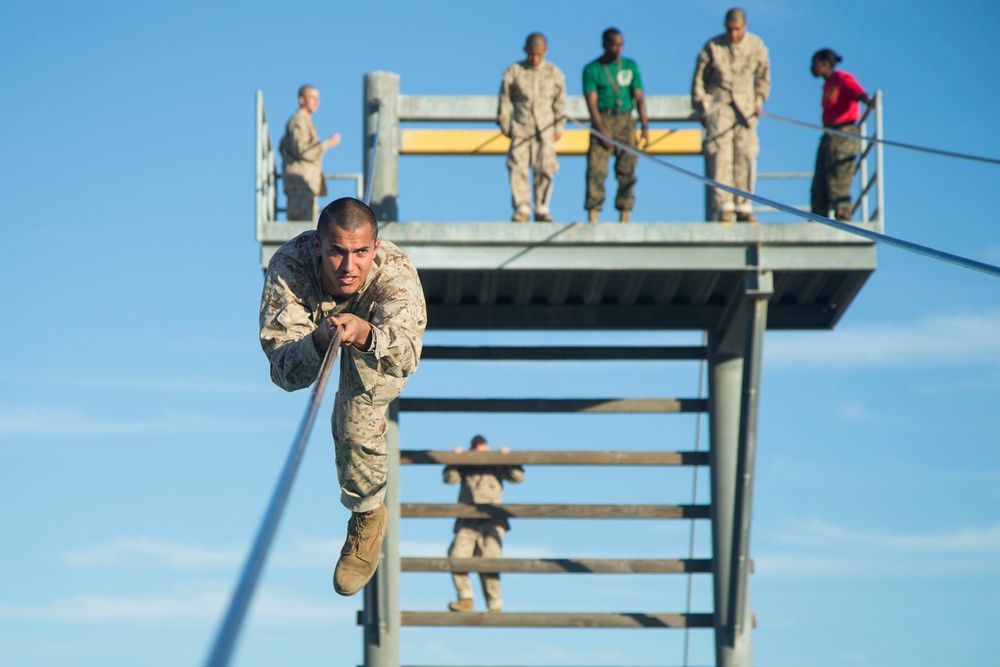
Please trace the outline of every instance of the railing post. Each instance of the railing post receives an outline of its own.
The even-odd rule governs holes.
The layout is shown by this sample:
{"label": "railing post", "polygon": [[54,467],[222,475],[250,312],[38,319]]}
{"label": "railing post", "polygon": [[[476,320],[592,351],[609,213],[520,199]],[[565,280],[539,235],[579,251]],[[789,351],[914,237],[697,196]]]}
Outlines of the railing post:
{"label": "railing post", "polygon": [[[365,178],[371,173],[372,183],[365,183],[365,188],[370,190],[370,204],[379,222],[398,222],[398,202],[399,122],[398,115],[399,75],[391,72],[378,71],[366,74],[364,80],[364,157],[363,161]],[[372,167],[372,146],[377,133],[378,145],[374,152],[374,167]]]}
{"label": "railing post", "polygon": [[877,177],[876,188],[876,202],[878,215],[876,223],[876,231],[884,233],[885,225],[885,200],[884,196],[885,172],[883,157],[883,93],[880,89],[875,91],[875,135],[878,141],[875,148]]}
{"label": "railing post", "polygon": [[258,241],[262,239],[263,219],[265,208],[265,178],[264,171],[266,162],[264,154],[262,134],[263,118],[263,92],[259,89],[256,93],[255,124],[255,201],[256,235]]}
{"label": "railing post", "polygon": [[373,579],[364,590],[364,667],[400,667],[400,629],[401,621],[399,603],[400,564],[399,541],[399,521],[400,517],[399,484],[400,457],[399,452],[398,399],[390,404],[387,416],[388,424],[386,439],[388,454],[388,475],[385,502],[388,513],[387,533],[381,548],[380,564]]}

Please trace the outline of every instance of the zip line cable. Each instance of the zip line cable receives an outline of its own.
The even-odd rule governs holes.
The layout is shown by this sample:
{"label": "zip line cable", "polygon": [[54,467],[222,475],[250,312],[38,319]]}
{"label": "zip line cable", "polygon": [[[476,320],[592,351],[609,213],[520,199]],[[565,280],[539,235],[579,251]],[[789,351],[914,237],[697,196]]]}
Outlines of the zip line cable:
{"label": "zip line cable", "polygon": [[932,148],[869,136],[863,137],[831,128],[777,115],[767,112],[761,112],[761,116],[771,118],[786,123],[817,130],[830,134],[857,140],[862,139],[866,141],[927,153],[1000,165],[1000,159]]}
{"label": "zip line cable", "polygon": [[782,203],[726,185],[717,181],[672,164],[657,157],[621,143],[585,125],[578,120],[570,118],[571,122],[622,149],[650,160],[673,171],[697,180],[711,186],[774,208],[783,212],[790,213],[843,231],[931,258],[950,263],[960,267],[977,271],[1000,278],[1000,267],[932,248],[884,234],[848,223],[842,222],[797,209]]}
{"label": "zip line cable", "polygon": [[[222,622],[217,633],[205,667],[226,667],[229,663],[286,504],[327,384],[332,366],[338,355],[341,338],[336,332],[323,358],[317,379],[313,385],[310,400],[265,513]],[[366,179],[365,204],[369,202],[376,149],[379,142],[378,120],[376,120],[376,130],[373,137],[369,173]]]}

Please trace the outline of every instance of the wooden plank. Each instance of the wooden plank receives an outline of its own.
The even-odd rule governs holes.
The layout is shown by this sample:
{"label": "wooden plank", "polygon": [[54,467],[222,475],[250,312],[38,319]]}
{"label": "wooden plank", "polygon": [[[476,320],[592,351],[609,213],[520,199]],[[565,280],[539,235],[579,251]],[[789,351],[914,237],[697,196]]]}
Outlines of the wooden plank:
{"label": "wooden plank", "polygon": [[507,412],[518,412],[563,413],[572,412],[595,413],[666,413],[703,412],[707,411],[707,399],[611,399],[607,398],[589,399],[498,399],[400,398],[399,409],[406,412],[479,412],[484,413]]}
{"label": "wooden plank", "polygon": [[710,573],[712,569],[712,559],[523,559],[501,558],[448,558],[406,557],[401,559],[401,570],[405,572],[551,573],[577,574],[582,573],[621,574],[637,574]]}
{"label": "wooden plank", "polygon": [[639,612],[617,613],[597,613],[575,612],[568,613],[534,612],[471,613],[459,612],[425,612],[403,611],[401,615],[401,626],[431,626],[532,627],[599,628],[713,628],[713,615],[706,613],[643,613]]}
{"label": "wooden plank", "polygon": [[707,352],[705,346],[619,347],[595,346],[537,347],[496,346],[490,347],[455,346],[424,346],[420,359],[455,360],[487,360],[491,361],[510,360],[552,361],[575,360],[703,360],[707,358]]}
{"label": "wooden plank", "polygon": [[591,519],[597,518],[620,519],[707,519],[710,515],[710,505],[623,505],[601,504],[504,504],[500,505],[452,503],[400,503],[401,517],[416,518],[469,518],[474,519],[497,518],[568,518]]}
{"label": "wooden plank", "polygon": [[495,451],[482,452],[464,451],[458,454],[450,450],[400,450],[400,463],[412,465],[497,465],[501,464],[522,465],[591,465],[692,466],[708,466],[709,460],[707,452],[604,451],[530,451],[516,450],[506,453]]}
{"label": "wooden plank", "polygon": [[[406,155],[506,155],[511,141],[496,129],[403,129],[400,153]],[[650,129],[650,143],[644,152],[655,155],[700,155],[702,151],[702,133],[700,129]],[[589,130],[566,130],[555,144],[556,153],[560,155],[587,155],[590,138]],[[639,132],[635,132],[638,143]]]}

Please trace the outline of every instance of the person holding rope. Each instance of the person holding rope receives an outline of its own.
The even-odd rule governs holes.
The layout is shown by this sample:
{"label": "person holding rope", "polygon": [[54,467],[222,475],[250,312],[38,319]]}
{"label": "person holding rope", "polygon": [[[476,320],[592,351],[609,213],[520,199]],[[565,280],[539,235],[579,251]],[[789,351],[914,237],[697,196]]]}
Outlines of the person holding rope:
{"label": "person holding rope", "polygon": [[528,35],[524,47],[525,59],[509,66],[503,74],[499,95],[497,121],[503,134],[511,139],[507,160],[514,212],[512,222],[528,222],[531,209],[531,191],[528,185],[528,170],[533,168],[534,220],[538,222],[551,222],[550,205],[554,176],[558,168],[554,144],[561,137],[565,124],[565,76],[557,66],[544,60],[547,50],[547,39],[542,33],[535,32]]}
{"label": "person holding rope", "polygon": [[260,342],[270,364],[271,380],[287,392],[309,387],[316,379],[329,346],[341,348],[339,387],[333,404],[332,427],[342,504],[351,511],[346,540],[333,577],[334,589],[341,595],[355,595],[374,576],[387,524],[387,511],[384,504],[387,472],[386,411],[418,366],[426,322],[426,306],[419,277],[410,259],[392,243],[379,238],[375,215],[365,203],[346,196],[329,203],[320,214],[316,230],[303,232],[279,248],[268,264],[260,307]]}
{"label": "person holding rope", "polygon": [[[443,471],[443,481],[447,484],[460,484],[459,503],[472,504],[498,504],[502,501],[503,482],[521,483],[525,477],[524,467],[517,465],[469,466],[447,465]],[[456,519],[454,530],[455,536],[448,553],[449,558],[500,558],[502,554],[502,541],[510,526],[505,516],[485,519]],[[457,612],[473,612],[473,592],[468,573],[454,572],[453,578],[458,600],[448,604],[449,610]],[[479,573],[488,612],[500,612],[503,604],[499,573]],[[482,435],[476,435],[471,440],[470,449],[475,452],[489,452],[489,444]],[[504,455],[509,452],[509,448],[503,447],[498,451]],[[454,453],[462,453],[462,448],[455,448]]]}
{"label": "person holding rope", "polygon": [[[850,222],[852,218],[852,206],[850,190],[855,170],[855,161],[860,149],[860,139],[824,132],[818,148],[811,190],[811,209],[814,214],[828,217],[832,208],[837,221]],[[857,123],[860,117],[859,100],[870,106],[872,99],[851,74],[835,68],[843,58],[832,49],[823,48],[812,56],[811,68],[812,76],[825,79],[822,90],[822,122],[824,127],[853,135],[861,136]]]}
{"label": "person holding rope", "polygon": [[[746,12],[740,8],[731,8],[725,16],[725,32],[708,41],[697,56],[691,89],[692,105],[706,131],[703,146],[707,177],[724,184],[750,193],[754,192],[756,180],[756,161],[760,150],[756,124],[771,87],[768,49],[759,37],[747,31]],[[755,222],[751,200],[714,187],[711,194],[714,220],[731,223],[734,212],[739,222]]]}
{"label": "person holding rope", "polygon": [[[632,109],[637,108],[642,129],[640,149],[645,148],[649,141],[648,121],[642,79],[636,61],[621,56],[624,44],[623,34],[616,28],[607,28],[602,35],[603,55],[585,66],[583,73],[583,90],[591,119],[593,130],[630,148],[635,148],[635,123],[632,117]],[[635,174],[638,156],[592,133],[588,149],[585,205],[590,223],[597,223],[605,198],[605,184],[609,158],[613,153],[618,186],[615,206],[619,211],[619,222],[628,223],[634,204],[634,186],[637,180]]]}

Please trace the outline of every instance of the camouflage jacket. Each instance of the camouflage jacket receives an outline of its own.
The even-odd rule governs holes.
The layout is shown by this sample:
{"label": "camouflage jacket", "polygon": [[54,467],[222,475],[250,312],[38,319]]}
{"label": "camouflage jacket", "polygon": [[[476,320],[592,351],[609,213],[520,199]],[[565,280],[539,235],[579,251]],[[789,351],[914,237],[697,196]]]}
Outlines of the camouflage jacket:
{"label": "camouflage jacket", "polygon": [[558,67],[547,61],[543,61],[538,67],[530,68],[522,61],[513,64],[504,71],[499,94],[497,124],[504,129],[512,128],[512,135],[517,135],[517,126],[521,126],[532,133],[552,128],[556,131],[562,132],[566,122],[565,115],[566,93],[565,76]]}
{"label": "camouflage jacket", "polygon": [[752,33],[746,33],[739,42],[730,44],[727,34],[718,35],[704,45],[697,58],[691,89],[692,105],[698,114],[703,115],[711,112],[714,107],[733,103],[744,118],[751,119],[754,115],[756,104],[763,104],[770,92],[770,71],[768,50],[761,39]]}
{"label": "camouflage jacket", "polygon": [[[458,502],[466,504],[500,504],[502,500],[503,482],[521,483],[526,475],[522,466],[463,466],[449,465],[444,468],[443,479],[446,484],[461,484]],[[505,517],[494,519],[457,519],[455,525],[456,532],[463,527],[476,527],[483,522],[496,523],[509,530],[509,525]]]}
{"label": "camouflage jacket", "polygon": [[374,259],[370,272],[362,288],[350,298],[339,302],[321,286],[319,259],[312,248],[315,231],[306,231],[284,244],[270,260],[265,279],[259,315],[261,345],[270,362],[272,382],[288,391],[309,387],[317,377],[322,361],[310,335],[327,316],[337,313],[351,313],[369,322],[372,327],[372,344],[367,352],[351,347],[344,348],[363,385],[370,390],[382,383],[384,377],[405,379],[416,370],[422,348],[422,335],[426,326],[426,306],[418,275],[409,258],[395,245],[383,238]]}
{"label": "camouflage jacket", "polygon": [[309,113],[300,108],[287,122],[284,134],[279,144],[279,150],[282,160],[282,178],[285,191],[308,189],[318,196],[326,195],[325,181],[322,175],[322,159],[325,149],[319,138],[318,133]]}

